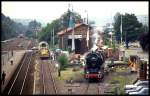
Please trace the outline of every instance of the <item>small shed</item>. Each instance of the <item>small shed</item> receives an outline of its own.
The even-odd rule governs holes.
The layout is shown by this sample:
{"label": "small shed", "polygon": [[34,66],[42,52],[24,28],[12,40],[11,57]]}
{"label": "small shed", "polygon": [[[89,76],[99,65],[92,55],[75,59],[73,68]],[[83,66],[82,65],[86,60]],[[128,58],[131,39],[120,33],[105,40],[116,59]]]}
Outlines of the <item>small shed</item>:
{"label": "small shed", "polygon": [[[88,24],[80,23],[79,24],[75,24],[74,31],[75,48],[75,54],[83,54],[87,51],[92,47],[92,38],[91,40],[92,36],[92,27],[87,25]],[[64,50],[68,50],[70,48],[71,50],[72,45],[73,35],[72,37],[73,28],[68,28],[65,30],[63,30],[57,33],[57,34],[59,38],[59,48]],[[89,40],[87,40],[87,34],[89,28]],[[88,45],[87,43],[88,41]]]}

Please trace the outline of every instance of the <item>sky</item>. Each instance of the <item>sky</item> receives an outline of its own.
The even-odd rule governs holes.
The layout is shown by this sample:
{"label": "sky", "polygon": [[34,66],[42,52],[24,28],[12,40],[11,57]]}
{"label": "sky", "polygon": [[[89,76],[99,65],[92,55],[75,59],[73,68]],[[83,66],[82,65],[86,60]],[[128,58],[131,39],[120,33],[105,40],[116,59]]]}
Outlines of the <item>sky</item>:
{"label": "sky", "polygon": [[113,20],[113,16],[118,12],[119,12],[122,14],[128,13],[132,13],[136,15],[148,15],[148,2],[144,1],[140,1],[128,2],[130,1],[119,2],[115,1],[111,2],[97,2],[99,1],[91,2],[69,2],[65,1],[61,2],[51,2],[35,2],[15,1],[3,1],[1,2],[2,6],[2,13],[5,15],[10,17],[10,18],[29,19],[39,19],[45,22],[49,22],[60,17],[62,14],[68,10],[68,5],[71,4],[73,11],[78,12],[81,16],[82,18],[87,16],[85,12],[85,10],[87,10],[89,19],[92,20],[94,20],[96,22],[103,22],[108,18]]}

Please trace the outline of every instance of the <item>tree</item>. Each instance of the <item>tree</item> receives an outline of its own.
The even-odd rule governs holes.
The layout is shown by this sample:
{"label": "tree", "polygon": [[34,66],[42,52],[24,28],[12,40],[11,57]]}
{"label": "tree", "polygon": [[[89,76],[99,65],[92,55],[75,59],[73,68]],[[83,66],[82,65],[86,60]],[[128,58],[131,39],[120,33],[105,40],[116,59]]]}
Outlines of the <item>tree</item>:
{"label": "tree", "polygon": [[20,23],[18,23],[14,22],[11,18],[7,17],[2,13],[1,12],[2,19],[1,17],[2,21],[2,36],[1,40],[4,40],[12,38],[18,36],[19,34],[23,34],[24,31],[25,33],[26,27],[27,26],[25,26]]}
{"label": "tree", "polygon": [[28,27],[30,30],[34,30],[36,28],[41,27],[41,24],[35,20],[34,20],[30,22],[29,21]]}
{"label": "tree", "polygon": [[143,51],[148,52],[149,52],[149,40],[148,42],[149,36],[148,37],[149,33],[147,31],[146,33],[142,33],[139,37],[140,45],[142,47]]}
{"label": "tree", "polygon": [[34,21],[29,22],[28,26],[28,30],[26,32],[26,36],[36,38],[36,32],[34,32],[38,30],[38,28],[41,28],[41,23],[36,21],[37,20],[32,20]]}
{"label": "tree", "polygon": [[60,71],[64,69],[68,63],[68,59],[66,55],[67,54],[60,54],[59,58],[58,56],[59,68],[59,76],[61,76]]}
{"label": "tree", "polygon": [[121,39],[120,27],[121,23],[121,14],[120,13],[116,13],[116,15],[114,17],[114,22],[115,20],[114,24],[114,28],[116,39],[117,42],[120,43]]}
{"label": "tree", "polygon": [[[134,14],[130,14],[126,13],[125,15],[122,15],[122,39],[126,44],[126,48],[128,48],[128,44],[129,42],[133,42],[137,40],[138,40],[138,36],[141,35],[139,34],[145,31],[143,30],[142,29],[143,26],[141,22],[140,24],[139,22]],[[114,24],[114,29],[116,37],[116,39],[119,43],[121,37],[120,30],[121,18],[121,14],[119,13],[117,13],[114,18],[115,23]]]}
{"label": "tree", "polygon": [[[70,11],[68,9],[68,11],[64,13],[64,14],[60,16],[60,18],[54,20],[50,23],[48,23],[46,27],[44,27],[40,33],[39,32],[38,37],[39,41],[43,41],[43,40],[48,42],[52,42],[52,30],[54,29],[55,44],[59,43],[58,42],[58,38],[56,34],[62,30],[66,30],[68,28],[69,24]],[[79,22],[83,22],[80,15],[78,13],[74,12],[75,18],[75,23]]]}
{"label": "tree", "polygon": [[25,34],[25,35],[29,37],[33,37],[33,35],[31,31],[29,30],[27,30]]}

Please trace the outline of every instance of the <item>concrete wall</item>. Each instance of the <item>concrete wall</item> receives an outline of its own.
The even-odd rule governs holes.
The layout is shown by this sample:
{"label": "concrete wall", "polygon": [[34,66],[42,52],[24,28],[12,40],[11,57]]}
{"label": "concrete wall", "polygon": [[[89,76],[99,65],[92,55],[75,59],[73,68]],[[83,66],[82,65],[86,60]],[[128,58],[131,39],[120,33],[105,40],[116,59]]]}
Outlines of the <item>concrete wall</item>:
{"label": "concrete wall", "polygon": [[[7,63],[10,59],[12,56],[12,55],[11,51],[4,51],[6,52],[1,52],[3,53],[1,59],[1,64],[3,65],[7,64]],[[13,52],[13,56],[14,54],[16,52]]]}

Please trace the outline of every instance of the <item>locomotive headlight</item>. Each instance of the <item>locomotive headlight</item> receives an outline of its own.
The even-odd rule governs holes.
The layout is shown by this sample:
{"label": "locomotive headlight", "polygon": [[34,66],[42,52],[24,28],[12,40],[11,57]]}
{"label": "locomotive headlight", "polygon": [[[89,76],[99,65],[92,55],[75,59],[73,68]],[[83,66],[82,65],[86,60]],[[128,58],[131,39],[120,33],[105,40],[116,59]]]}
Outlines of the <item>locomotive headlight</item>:
{"label": "locomotive headlight", "polygon": [[89,74],[88,70],[86,73]]}
{"label": "locomotive headlight", "polygon": [[99,74],[101,74],[100,70],[98,73]]}

